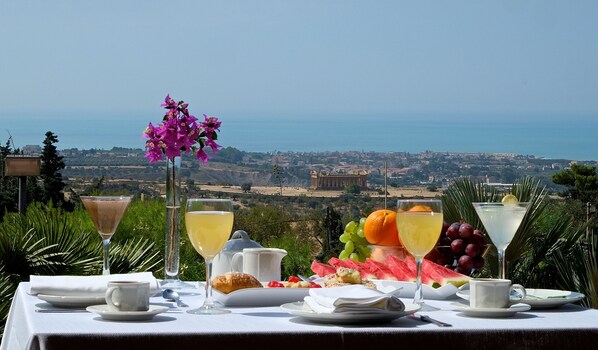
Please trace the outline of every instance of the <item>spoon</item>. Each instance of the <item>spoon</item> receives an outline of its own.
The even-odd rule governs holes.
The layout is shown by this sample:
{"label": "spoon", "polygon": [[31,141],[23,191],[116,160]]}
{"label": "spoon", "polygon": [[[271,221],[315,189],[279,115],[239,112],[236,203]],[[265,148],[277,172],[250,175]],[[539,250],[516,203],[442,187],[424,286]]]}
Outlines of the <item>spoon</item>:
{"label": "spoon", "polygon": [[162,297],[167,300],[176,302],[177,307],[188,307],[188,305],[182,302],[178,293],[175,291],[171,289],[165,289],[162,294]]}
{"label": "spoon", "polygon": [[297,274],[297,278],[298,277],[302,280],[308,282],[310,282],[314,280],[316,278],[312,277],[306,277],[300,274]]}

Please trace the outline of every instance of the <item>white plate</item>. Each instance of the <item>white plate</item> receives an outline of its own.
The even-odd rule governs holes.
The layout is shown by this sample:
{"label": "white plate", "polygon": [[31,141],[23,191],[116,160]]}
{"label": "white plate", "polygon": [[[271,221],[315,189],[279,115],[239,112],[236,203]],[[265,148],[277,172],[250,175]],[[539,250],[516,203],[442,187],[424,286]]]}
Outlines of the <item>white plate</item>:
{"label": "white plate", "polygon": [[405,311],[394,311],[371,313],[337,313],[321,314],[308,310],[303,310],[303,302],[296,302],[292,303],[287,303],[280,306],[282,310],[296,316],[302,317],[314,322],[323,323],[346,324],[371,323],[376,323],[389,322],[398,318],[409,315],[419,310],[422,306],[415,304],[405,304]]}
{"label": "white plate", "polygon": [[64,296],[52,295],[38,294],[37,297],[42,300],[47,302],[57,307],[68,308],[80,308],[92,305],[105,304],[105,295],[97,296]]}
{"label": "white plate", "polygon": [[[534,309],[544,309],[555,308],[570,303],[576,302],[586,297],[581,293],[568,291],[548,289],[536,289],[526,288],[527,297],[522,300],[518,300],[517,302],[523,302],[529,305]],[[465,289],[457,292],[456,295],[465,300],[469,300],[469,290]]]}
{"label": "white plate", "polygon": [[150,320],[156,315],[165,312],[169,309],[166,307],[158,306],[154,305],[150,305],[148,311],[115,311],[109,310],[108,305],[104,305],[100,305],[88,306],[86,309],[87,311],[97,313],[103,318],[107,320],[122,321],[137,321]]}
{"label": "white plate", "polygon": [[228,294],[221,293],[215,289],[213,291],[213,297],[225,306],[232,307],[249,307],[272,306],[278,306],[284,303],[299,301],[302,301],[309,292],[309,288],[265,288],[247,288],[234,291]]}
{"label": "white plate", "polygon": [[521,303],[512,305],[508,308],[471,308],[467,305],[459,303],[452,303],[457,309],[465,314],[465,315],[475,317],[498,318],[507,317],[511,317],[518,312],[522,312],[527,311],[531,309],[530,305]]}
{"label": "white plate", "polygon": [[[382,290],[388,288],[401,289],[399,296],[402,298],[413,298],[415,293],[416,284],[412,282],[408,282],[388,280],[371,280],[377,287],[377,288]],[[424,299],[437,300],[447,299],[453,297],[458,290],[458,288],[452,284],[448,284],[438,288],[434,288],[428,285],[422,285],[423,295]]]}

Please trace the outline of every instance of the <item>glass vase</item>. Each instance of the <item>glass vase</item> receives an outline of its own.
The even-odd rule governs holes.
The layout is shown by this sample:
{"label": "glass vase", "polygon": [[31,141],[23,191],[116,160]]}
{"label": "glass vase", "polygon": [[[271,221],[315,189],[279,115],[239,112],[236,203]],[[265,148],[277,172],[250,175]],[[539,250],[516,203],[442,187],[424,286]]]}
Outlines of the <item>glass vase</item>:
{"label": "glass vase", "polygon": [[181,289],[192,288],[192,285],[183,282],[179,280],[180,248],[180,215],[181,179],[180,175],[181,157],[176,157],[171,159],[167,159],[166,176],[166,211],[165,234],[165,263],[164,267],[165,275],[162,284],[162,289]]}

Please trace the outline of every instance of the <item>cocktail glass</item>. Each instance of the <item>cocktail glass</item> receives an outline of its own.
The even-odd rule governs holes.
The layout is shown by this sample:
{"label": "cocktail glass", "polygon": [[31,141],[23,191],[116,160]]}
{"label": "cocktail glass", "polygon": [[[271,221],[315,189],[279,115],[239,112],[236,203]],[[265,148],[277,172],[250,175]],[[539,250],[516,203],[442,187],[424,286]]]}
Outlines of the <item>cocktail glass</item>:
{"label": "cocktail glass", "polygon": [[196,309],[189,310],[188,313],[197,314],[223,314],[231,312],[220,307],[214,302],[212,295],[212,284],[211,280],[212,268],[212,262],[214,258],[224,247],[229,238],[232,230],[234,218],[232,201],[227,199],[195,199],[191,198],[187,200],[186,206],[185,221],[187,233],[192,244],[196,251],[205,259],[206,273],[205,293],[206,297],[202,306]]}
{"label": "cocktail glass", "polygon": [[80,196],[81,200],[85,207],[103,241],[103,275],[110,275],[109,254],[109,248],[110,240],[115,232],[123,216],[126,209],[132,200],[132,196]]}
{"label": "cocktail glass", "polygon": [[415,258],[416,264],[416,288],[414,298],[414,303],[420,305],[422,310],[432,311],[437,309],[424,303],[422,288],[422,266],[424,257],[435,247],[441,232],[443,223],[442,204],[441,200],[399,200],[396,219],[400,240],[407,251]]}
{"label": "cocktail glass", "polygon": [[517,231],[528,209],[529,202],[500,203],[494,202],[478,202],[473,204],[474,207],[488,234],[493,243],[496,247],[498,252],[498,278],[502,279],[506,279],[507,271],[505,255],[507,247],[511,242]]}

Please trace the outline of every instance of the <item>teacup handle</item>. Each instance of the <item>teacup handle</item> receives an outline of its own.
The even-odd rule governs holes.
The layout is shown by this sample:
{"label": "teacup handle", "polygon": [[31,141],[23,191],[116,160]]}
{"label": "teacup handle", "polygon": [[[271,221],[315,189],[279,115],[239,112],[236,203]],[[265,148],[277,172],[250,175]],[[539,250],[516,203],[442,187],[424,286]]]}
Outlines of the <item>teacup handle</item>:
{"label": "teacup handle", "polygon": [[115,302],[112,297],[113,293],[119,288],[112,286],[114,287],[109,287],[106,292],[105,297],[106,303],[110,306],[115,308],[119,308],[120,306],[120,302]]}
{"label": "teacup handle", "polygon": [[243,253],[241,252],[239,252],[234,254],[231,260],[231,270],[234,272],[243,272],[242,261],[243,257]]}
{"label": "teacup handle", "polygon": [[511,292],[514,291],[518,291],[521,296],[520,298],[514,298],[510,300],[520,301],[526,298],[526,291],[524,287],[522,285],[518,284],[512,284],[509,291],[509,295],[511,295]]}

